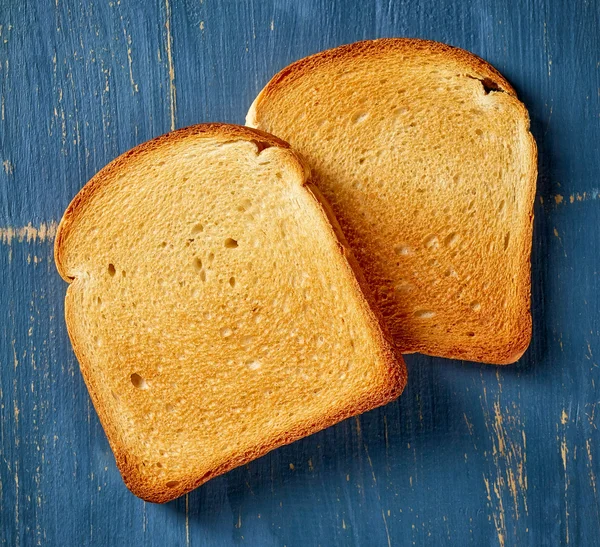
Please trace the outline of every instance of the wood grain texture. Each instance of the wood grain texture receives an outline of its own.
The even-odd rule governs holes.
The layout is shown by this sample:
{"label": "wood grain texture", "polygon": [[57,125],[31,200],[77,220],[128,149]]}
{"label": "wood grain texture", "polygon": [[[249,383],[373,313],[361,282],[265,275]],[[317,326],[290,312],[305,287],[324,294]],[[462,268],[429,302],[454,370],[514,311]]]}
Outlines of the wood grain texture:
{"label": "wood grain texture", "polygon": [[[263,1],[169,0],[154,1],[0,0],[0,308],[5,313],[0,328],[0,538],[2,545],[324,545],[596,545],[600,534],[600,501],[599,368],[600,114],[600,4],[595,0],[559,4],[549,0],[453,2],[449,1],[267,0]],[[205,121],[242,122],[253,97],[276,71],[304,55],[351,41],[385,36],[411,36],[439,40],[471,50],[493,64],[509,79],[529,109],[540,155],[533,256],[533,343],[517,366],[499,368],[409,355],[409,386],[399,401],[285,447],[213,481],[167,506],[148,505],[129,494],[122,482],[80,376],[63,321],[64,284],[51,261],[55,223],[76,191],[98,170],[124,150],[173,128]]]}

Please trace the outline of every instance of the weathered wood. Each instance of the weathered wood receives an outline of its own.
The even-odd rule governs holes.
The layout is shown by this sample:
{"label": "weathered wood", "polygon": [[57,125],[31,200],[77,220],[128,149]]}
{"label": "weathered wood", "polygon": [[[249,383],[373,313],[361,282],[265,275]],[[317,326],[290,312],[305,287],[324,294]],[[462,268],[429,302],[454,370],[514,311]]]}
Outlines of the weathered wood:
{"label": "weathered wood", "polygon": [[[219,2],[215,0],[161,0],[157,2],[50,0],[0,1],[0,308],[4,315],[0,330],[0,537],[3,545],[256,545],[597,545],[600,537],[598,393],[600,209],[599,3],[595,0],[565,3],[546,0],[373,2],[319,0]],[[65,286],[53,266],[52,247],[56,224],[70,199],[97,170],[126,149],[175,127],[211,120],[243,123],[248,105],[270,76],[291,61],[321,49],[365,38],[385,36],[416,36],[440,40],[469,49],[490,61],[510,79],[529,108],[541,158],[533,259],[534,344],[517,366],[498,368],[409,355],[410,385],[399,401],[284,448],[231,473],[164,507],[136,500],[124,487],[80,376],[62,318]]]}

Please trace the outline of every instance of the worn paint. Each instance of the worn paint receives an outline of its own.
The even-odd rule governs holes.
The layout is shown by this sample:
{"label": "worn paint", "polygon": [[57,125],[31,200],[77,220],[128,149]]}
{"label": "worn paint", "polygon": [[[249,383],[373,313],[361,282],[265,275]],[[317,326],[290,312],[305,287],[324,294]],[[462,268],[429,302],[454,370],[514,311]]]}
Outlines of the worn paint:
{"label": "worn paint", "polygon": [[47,240],[52,240],[56,234],[56,230],[58,226],[58,222],[52,221],[48,223],[40,223],[37,227],[29,223],[25,226],[15,227],[0,227],[0,243],[7,245],[11,245],[15,241],[20,243],[24,241],[28,243],[33,242],[43,243]]}
{"label": "worn paint", "polygon": [[[598,393],[598,323],[600,132],[598,0],[559,6],[543,0],[454,2],[450,1],[387,2],[266,0],[259,2],[78,2],[74,0],[0,1],[0,308],[4,314],[0,327],[0,545],[259,545],[263,546],[346,545],[595,545],[600,535]],[[93,174],[126,149],[171,129],[204,121],[243,122],[249,104],[271,76],[290,62],[321,49],[365,38],[385,36],[421,36],[465,47],[491,61],[512,82],[528,108],[540,155],[532,260],[533,344],[518,365],[502,368],[448,361],[416,355],[408,356],[409,386],[398,401],[288,446],[210,482],[167,506],[148,505],[132,496],[124,486],[84,386],[62,320],[65,285],[53,265],[53,244],[59,219],[73,196]]]}

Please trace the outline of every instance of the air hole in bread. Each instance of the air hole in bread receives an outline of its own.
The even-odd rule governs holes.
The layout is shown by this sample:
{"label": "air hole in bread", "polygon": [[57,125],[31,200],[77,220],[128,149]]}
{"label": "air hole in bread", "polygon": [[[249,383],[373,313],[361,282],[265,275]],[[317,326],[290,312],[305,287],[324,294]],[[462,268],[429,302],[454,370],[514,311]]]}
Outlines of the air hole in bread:
{"label": "air hole in bread", "polygon": [[96,300],[97,304],[100,305],[102,304],[102,299],[99,295]]}
{"label": "air hole in bread", "polygon": [[203,267],[202,261],[199,257],[195,257],[193,263],[194,269],[197,271],[202,271]]}
{"label": "air hole in bread", "polygon": [[220,329],[220,333],[223,338],[227,338],[231,336],[233,333],[232,329],[227,327],[224,327]]}
{"label": "air hole in bread", "polygon": [[173,412],[175,408],[173,404],[167,403],[165,406],[165,410],[168,412]]}
{"label": "air hole in bread", "polygon": [[470,305],[471,309],[476,312],[479,312],[481,309],[481,304],[477,301],[473,301]]}
{"label": "air hole in bread", "polygon": [[475,336],[475,332],[471,331],[470,331],[465,334],[469,337],[473,337]]}
{"label": "air hole in bread", "polygon": [[237,207],[237,209],[239,212],[243,212],[247,211],[250,207],[252,203],[250,200],[246,199]]}
{"label": "air hole in bread", "polygon": [[111,390],[111,394],[114,399],[116,402],[120,402],[120,397],[118,393],[117,393],[113,390]]}
{"label": "air hole in bread", "polygon": [[202,282],[206,282],[207,277],[206,276],[206,272],[203,270],[202,269],[199,273],[199,277]]}
{"label": "air hole in bread", "polygon": [[407,245],[403,244],[401,244],[394,247],[394,252],[398,255],[408,255],[412,253],[412,249]]}
{"label": "air hole in bread", "polygon": [[214,253],[210,252],[207,258],[209,265],[213,261],[215,256]]}
{"label": "air hole in bread", "polygon": [[352,115],[351,119],[352,123],[357,124],[364,122],[367,118],[368,118],[369,114],[368,112],[357,112]]}
{"label": "air hole in bread", "polygon": [[204,227],[203,224],[199,223],[196,223],[192,228],[191,233],[193,234],[191,235],[196,235],[204,231]]}
{"label": "air hole in bread", "polygon": [[116,270],[114,265],[111,263],[109,263],[108,266],[108,274],[112,277],[116,274]]}
{"label": "air hole in bread", "polygon": [[170,488],[174,488],[178,486],[180,483],[180,481],[175,480],[171,480],[166,483],[166,487]]}
{"label": "air hole in bread", "polygon": [[489,78],[482,78],[484,79],[480,79],[484,92],[484,94],[488,94],[492,91],[499,91],[500,89],[497,83],[492,80]]}
{"label": "air hole in bread", "polygon": [[156,467],[161,468],[163,467],[163,464],[160,462],[156,462]]}
{"label": "air hole in bread", "polygon": [[421,319],[429,319],[435,316],[435,312],[434,312],[430,310],[418,310],[413,313],[414,318],[415,317]]}
{"label": "air hole in bread", "polygon": [[398,283],[394,288],[395,291],[399,293],[406,293],[410,292],[413,288],[413,286],[409,283],[403,281],[403,282]]}
{"label": "air hole in bread", "polygon": [[498,212],[502,212],[504,210],[505,204],[505,200],[501,200],[501,201],[498,207]]}
{"label": "air hole in bread", "polygon": [[161,241],[160,247],[164,248],[165,247],[167,246],[167,242],[163,241],[162,243]]}
{"label": "air hole in bread", "polygon": [[437,250],[439,247],[439,241],[438,237],[434,235],[430,235],[425,239],[424,243],[427,248],[431,250]]}
{"label": "air hole in bread", "polygon": [[238,243],[237,240],[231,238],[227,238],[226,240],[225,238],[224,245],[225,247],[231,249],[236,248],[238,247]]}
{"label": "air hole in bread", "polygon": [[146,390],[149,387],[146,381],[142,376],[137,373],[132,373],[134,374],[131,374],[130,378],[132,385],[138,389]]}
{"label": "air hole in bread", "polygon": [[121,273],[122,277],[126,277],[126,271],[124,270],[123,269]]}
{"label": "air hole in bread", "polygon": [[262,366],[259,360],[253,359],[251,359],[246,361],[246,364],[250,370],[258,370]]}
{"label": "air hole in bread", "polygon": [[475,130],[476,135],[481,136],[483,135],[483,131],[479,128]]}
{"label": "air hole in bread", "polygon": [[232,288],[235,287],[236,282],[235,277],[232,276],[229,280],[229,284]]}
{"label": "air hole in bread", "polygon": [[450,234],[444,239],[444,245],[448,247],[451,247],[458,243],[459,239],[459,235],[455,232],[454,232]]}
{"label": "air hole in bread", "polygon": [[507,250],[509,245],[510,239],[510,232],[508,232],[505,234],[504,241],[504,250]]}
{"label": "air hole in bread", "polygon": [[243,347],[247,347],[251,345],[253,343],[254,339],[254,337],[250,335],[245,335],[240,339],[240,343]]}

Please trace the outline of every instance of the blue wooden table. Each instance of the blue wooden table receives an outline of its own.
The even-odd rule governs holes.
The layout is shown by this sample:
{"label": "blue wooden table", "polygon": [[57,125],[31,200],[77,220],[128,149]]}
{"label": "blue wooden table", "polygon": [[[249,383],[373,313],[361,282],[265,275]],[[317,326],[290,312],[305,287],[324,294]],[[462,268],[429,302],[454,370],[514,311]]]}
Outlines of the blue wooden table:
{"label": "blue wooden table", "polygon": [[[599,280],[600,251],[600,3],[593,0],[458,1],[454,0],[389,1],[273,0],[230,1],[204,0],[0,0],[0,446],[0,538],[2,545],[110,546],[115,545],[197,546],[242,544],[263,546],[412,545],[600,545],[600,408]],[[319,50],[360,39],[387,36],[413,36],[439,40],[471,50],[491,62],[511,81],[529,110],[539,150],[539,176],[532,264],[534,334],[530,349],[516,366],[502,368],[409,355],[409,385],[399,401],[283,448],[230,473],[163,507],[146,503],[132,496],[123,484],[81,378],[62,319],[65,284],[56,273],[52,253],[56,225],[70,199],[95,172],[120,153],[145,140],[175,128],[206,121],[243,123],[247,107],[271,75],[292,61]]]}

